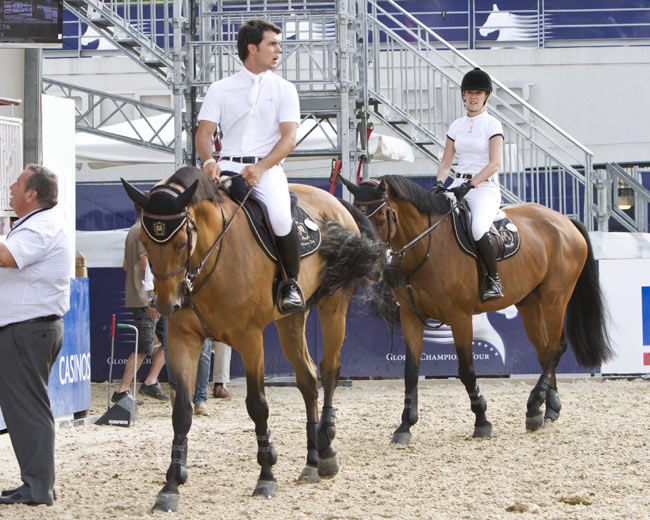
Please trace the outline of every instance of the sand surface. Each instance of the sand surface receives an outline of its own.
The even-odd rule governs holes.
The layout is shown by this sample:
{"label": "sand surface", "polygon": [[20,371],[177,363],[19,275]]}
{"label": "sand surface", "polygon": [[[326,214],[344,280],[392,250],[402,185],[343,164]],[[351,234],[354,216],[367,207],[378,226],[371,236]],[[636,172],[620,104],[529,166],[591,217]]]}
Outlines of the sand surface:
{"label": "sand surface", "polygon": [[[246,414],[244,382],[231,383],[232,400],[208,400],[211,417],[195,417],[189,436],[188,481],[181,489],[180,510],[172,516],[181,519],[408,519],[650,519],[650,382],[646,380],[604,380],[593,378],[559,380],[559,392],[564,406],[559,421],[535,433],[525,432],[525,404],[533,383],[527,380],[479,380],[479,385],[488,402],[488,417],[494,425],[493,439],[472,440],[473,417],[464,388],[458,381],[420,381],[420,421],[413,429],[412,445],[399,448],[388,443],[402,413],[403,389],[402,381],[357,381],[336,391],[337,435],[335,442],[341,468],[337,477],[310,485],[295,484],[307,456],[302,396],[295,387],[267,387],[272,437],[280,457],[274,471],[279,484],[278,495],[271,500],[250,497],[259,472],[253,423]],[[146,398],[134,428],[87,425],[57,430],[57,487],[59,498],[53,507],[0,506],[0,518],[29,519],[108,519],[169,517],[163,513],[149,514],[168,467],[172,436],[171,405]],[[19,474],[7,434],[0,436],[0,489],[17,485]],[[106,406],[106,384],[93,384],[93,414],[102,414]]]}

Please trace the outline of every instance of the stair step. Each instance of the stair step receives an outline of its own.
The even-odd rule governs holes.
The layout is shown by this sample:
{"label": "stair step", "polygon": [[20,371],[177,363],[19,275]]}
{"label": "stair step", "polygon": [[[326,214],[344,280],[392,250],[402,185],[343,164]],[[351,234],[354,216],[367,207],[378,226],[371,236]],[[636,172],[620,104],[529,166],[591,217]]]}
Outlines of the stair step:
{"label": "stair step", "polygon": [[71,6],[80,7],[87,5],[85,0],[66,0],[66,3],[70,4]]}
{"label": "stair step", "polygon": [[101,16],[97,16],[99,17],[94,17],[90,18],[93,24],[94,24],[100,27],[106,28],[114,26],[113,22]]}

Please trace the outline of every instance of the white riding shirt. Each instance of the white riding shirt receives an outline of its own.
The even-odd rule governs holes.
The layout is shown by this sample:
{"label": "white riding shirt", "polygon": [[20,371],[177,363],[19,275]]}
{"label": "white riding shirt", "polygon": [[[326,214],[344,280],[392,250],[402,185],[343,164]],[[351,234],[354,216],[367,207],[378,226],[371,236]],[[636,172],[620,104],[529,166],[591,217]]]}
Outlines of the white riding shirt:
{"label": "white riding shirt", "polygon": [[[490,162],[489,153],[490,141],[494,136],[504,136],[502,123],[493,116],[485,111],[474,117],[464,116],[452,122],[446,136],[454,142],[458,163],[456,171],[460,174],[476,175]],[[501,205],[501,197],[497,171],[490,178],[480,184],[476,188],[469,191],[465,197],[472,214],[472,234],[475,240],[479,240],[489,229]],[[452,188],[466,182],[466,178],[455,178],[451,184]]]}
{"label": "white riding shirt", "polygon": [[[300,113],[299,98],[294,85],[270,71],[259,74],[254,74],[244,67],[237,74],[213,83],[208,89],[197,120],[206,120],[220,125],[223,135],[220,152],[222,157],[256,157],[260,159],[268,155],[281,137],[280,123],[287,122],[300,123]],[[274,233],[278,236],[286,236],[291,230],[290,202],[286,176],[280,163],[265,172],[260,180],[253,188],[252,195],[266,205]],[[240,172],[248,165],[238,162],[222,160],[220,164],[222,171]]]}

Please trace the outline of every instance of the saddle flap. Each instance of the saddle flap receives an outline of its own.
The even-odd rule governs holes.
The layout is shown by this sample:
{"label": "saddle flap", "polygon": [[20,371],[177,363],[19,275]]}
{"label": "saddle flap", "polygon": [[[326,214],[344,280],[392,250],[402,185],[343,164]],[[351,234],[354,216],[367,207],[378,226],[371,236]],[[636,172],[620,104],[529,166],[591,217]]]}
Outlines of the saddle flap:
{"label": "saddle flap", "polygon": [[[278,255],[272,240],[269,221],[264,207],[256,200],[249,197],[242,208],[246,216],[251,230],[257,242],[268,257],[274,262],[278,263]],[[300,240],[300,257],[303,258],[309,256],[317,251],[320,246],[321,240],[321,233],[319,227],[303,208],[298,205],[296,195],[290,191],[292,198],[291,210],[293,220],[297,227]]]}
{"label": "saddle flap", "polygon": [[[490,228],[489,232],[494,238],[492,242],[495,248],[497,261],[506,259],[514,255],[518,252],[520,245],[520,235],[516,226],[507,216],[505,212],[499,210]],[[469,232],[471,217],[468,207],[465,204],[459,205],[460,211],[452,213],[452,225],[456,241],[463,252],[477,259],[477,255],[473,240],[470,240],[470,232]]]}

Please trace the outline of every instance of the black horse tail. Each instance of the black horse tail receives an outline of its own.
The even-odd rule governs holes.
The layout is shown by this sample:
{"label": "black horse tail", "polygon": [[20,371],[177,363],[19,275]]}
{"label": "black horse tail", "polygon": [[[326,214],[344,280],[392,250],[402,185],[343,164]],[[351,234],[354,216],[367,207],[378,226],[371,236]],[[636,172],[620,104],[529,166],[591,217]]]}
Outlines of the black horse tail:
{"label": "black horse tail", "polygon": [[588,250],[586,261],[567,307],[565,326],[567,337],[573,349],[576,359],[581,366],[588,367],[598,366],[612,357],[613,353],[611,348],[606,324],[607,314],[604,300],[601,291],[596,264],[593,254],[593,249],[585,226],[579,221],[571,218],[572,222],[583,236],[587,244]]}
{"label": "black horse tail", "polygon": [[[382,246],[377,239],[374,230],[368,221],[368,226],[359,225],[361,234],[355,232],[345,228],[335,221],[328,221],[325,225],[319,253],[324,259],[326,263],[321,284],[312,300],[331,294],[342,288],[352,290],[356,282],[365,282],[370,279],[377,279],[381,271],[384,255]],[[368,219],[358,210],[354,208],[363,219]]]}

